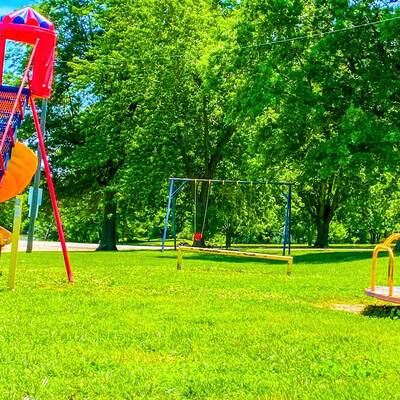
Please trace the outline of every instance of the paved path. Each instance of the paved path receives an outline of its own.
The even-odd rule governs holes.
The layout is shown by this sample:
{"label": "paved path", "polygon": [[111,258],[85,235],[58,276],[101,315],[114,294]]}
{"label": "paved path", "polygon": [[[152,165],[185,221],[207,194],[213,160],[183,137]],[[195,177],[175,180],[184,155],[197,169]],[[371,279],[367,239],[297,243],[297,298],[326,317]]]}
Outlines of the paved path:
{"label": "paved path", "polygon": [[[334,247],[326,249],[312,248],[302,248],[292,247],[292,251],[315,251],[338,252],[346,251],[357,252],[372,252],[373,249],[363,248],[338,248]],[[33,251],[61,251],[61,246],[59,242],[39,241],[34,241]],[[98,244],[67,242],[67,247],[69,251],[83,251],[88,252],[96,250]],[[119,251],[146,250],[161,250],[161,246],[127,245],[118,245],[117,247]],[[27,242],[26,239],[21,239],[19,243],[19,251],[24,252],[26,251]],[[262,248],[266,251],[273,250],[281,250],[275,247],[273,248]],[[11,246],[9,245],[2,250],[9,253]],[[174,248],[165,246],[165,250],[171,250]],[[250,251],[250,248],[246,249]]]}
{"label": "paved path", "polygon": [[[58,242],[38,241],[34,241],[33,247],[33,251],[61,251],[61,244]],[[70,251],[95,251],[99,244],[77,243],[71,242],[67,242],[67,249]],[[161,250],[161,246],[149,246],[127,245],[118,245],[117,247],[119,251],[144,250]],[[19,241],[19,251],[26,252],[27,242],[24,238]],[[5,252],[9,252],[12,246],[6,245],[3,251]],[[173,247],[166,247],[167,250]]]}

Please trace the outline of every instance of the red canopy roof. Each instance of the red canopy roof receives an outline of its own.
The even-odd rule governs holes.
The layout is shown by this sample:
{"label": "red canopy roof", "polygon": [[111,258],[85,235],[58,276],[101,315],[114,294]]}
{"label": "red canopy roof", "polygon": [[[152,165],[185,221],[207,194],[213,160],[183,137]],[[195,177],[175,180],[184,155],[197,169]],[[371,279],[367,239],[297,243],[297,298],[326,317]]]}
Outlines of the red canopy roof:
{"label": "red canopy roof", "polygon": [[20,10],[15,11],[1,17],[0,18],[0,22],[5,23],[10,23],[24,25],[28,25],[54,31],[54,26],[52,22],[51,22],[36,11],[31,8],[27,7]]}
{"label": "red canopy roof", "polygon": [[2,83],[4,62],[7,40],[20,42],[35,46],[36,50],[34,55],[30,86],[31,94],[36,97],[48,98],[51,92],[55,53],[56,41],[56,34],[53,23],[31,8],[23,8],[23,9],[10,13],[0,18],[0,84]]}

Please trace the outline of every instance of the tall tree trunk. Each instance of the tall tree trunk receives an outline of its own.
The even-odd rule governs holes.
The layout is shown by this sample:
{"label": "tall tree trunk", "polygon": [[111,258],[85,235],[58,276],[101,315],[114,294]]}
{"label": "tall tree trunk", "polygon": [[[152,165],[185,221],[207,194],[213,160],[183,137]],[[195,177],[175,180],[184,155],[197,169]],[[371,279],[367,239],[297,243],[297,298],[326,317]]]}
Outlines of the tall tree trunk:
{"label": "tall tree trunk", "polygon": [[115,192],[111,191],[106,191],[104,195],[104,212],[100,242],[100,243],[96,251],[117,251],[116,241],[116,227],[117,209],[117,205],[115,199]]}
{"label": "tall tree trunk", "polygon": [[320,248],[324,248],[328,247],[329,227],[331,221],[329,219],[321,218],[322,219],[318,219],[316,224],[317,230],[317,236],[316,240],[314,244],[314,247]]}
{"label": "tall tree trunk", "polygon": [[232,231],[229,227],[226,231],[225,236],[225,246],[228,250],[231,246],[232,240]]}
{"label": "tall tree trunk", "polygon": [[340,193],[337,189],[333,194],[333,188],[335,185],[335,180],[337,185],[338,178],[334,177],[332,182],[329,183],[323,182],[320,189],[319,201],[316,208],[315,207],[316,212],[314,218],[317,230],[317,237],[313,247],[322,248],[326,248],[329,244],[328,240],[329,236],[329,228],[335,212],[338,208],[340,195]]}

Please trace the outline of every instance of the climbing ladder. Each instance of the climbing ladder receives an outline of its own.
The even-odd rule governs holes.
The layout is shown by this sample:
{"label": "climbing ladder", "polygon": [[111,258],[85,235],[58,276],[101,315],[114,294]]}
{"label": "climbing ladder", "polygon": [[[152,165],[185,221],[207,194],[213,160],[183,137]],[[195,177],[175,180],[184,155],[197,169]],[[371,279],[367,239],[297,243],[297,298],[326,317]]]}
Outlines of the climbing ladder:
{"label": "climbing ladder", "polygon": [[25,116],[25,110],[28,104],[29,96],[29,89],[2,85],[0,88],[0,184],[4,176],[8,162],[11,158],[12,148],[14,147],[17,140],[17,132]]}

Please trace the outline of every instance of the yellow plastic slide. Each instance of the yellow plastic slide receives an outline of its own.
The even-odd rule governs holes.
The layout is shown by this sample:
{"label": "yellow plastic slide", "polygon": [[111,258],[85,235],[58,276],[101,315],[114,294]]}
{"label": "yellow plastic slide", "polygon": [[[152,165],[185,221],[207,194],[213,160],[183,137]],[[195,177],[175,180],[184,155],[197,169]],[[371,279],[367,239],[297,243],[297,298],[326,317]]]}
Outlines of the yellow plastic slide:
{"label": "yellow plastic slide", "polygon": [[[38,162],[37,155],[21,142],[16,142],[14,148],[13,146],[11,157],[7,164],[6,172],[0,184],[0,203],[4,202],[16,196],[24,191],[24,190],[29,184],[37,168]],[[11,242],[11,233],[0,226],[0,248]]]}
{"label": "yellow plastic slide", "polygon": [[29,184],[37,168],[38,163],[37,156],[26,146],[20,142],[16,142],[12,150],[11,158],[8,162],[5,174],[0,186],[0,203],[4,202],[20,194]]}
{"label": "yellow plastic slide", "polygon": [[12,239],[12,235],[9,231],[2,227],[0,227],[0,249],[4,246],[11,243]]}

